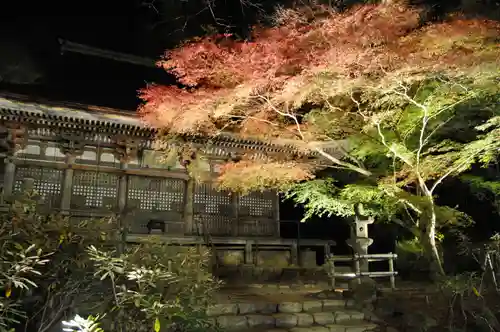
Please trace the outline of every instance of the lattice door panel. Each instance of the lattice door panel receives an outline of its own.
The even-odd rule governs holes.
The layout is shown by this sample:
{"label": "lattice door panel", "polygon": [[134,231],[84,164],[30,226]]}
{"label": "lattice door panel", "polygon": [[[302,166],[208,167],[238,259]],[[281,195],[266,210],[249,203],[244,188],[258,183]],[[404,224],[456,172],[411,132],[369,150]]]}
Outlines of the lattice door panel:
{"label": "lattice door panel", "polygon": [[227,235],[231,233],[232,223],[235,222],[235,216],[236,216],[231,195],[229,191],[218,191],[214,189],[210,183],[200,183],[195,185],[194,202],[194,212],[197,224],[198,232],[202,234],[203,228],[202,222],[204,222],[206,227],[211,235]]}
{"label": "lattice door panel", "polygon": [[92,171],[85,171],[75,170],[73,178],[73,182],[71,204],[71,208],[80,209],[96,208],[97,209],[114,209],[117,207],[118,185],[118,175],[109,173],[103,173]]}
{"label": "lattice door panel", "polygon": [[23,188],[24,179],[33,179],[33,189],[40,198],[40,203],[45,204],[52,208],[59,208],[61,200],[61,193],[63,174],[63,170],[48,168],[37,167],[39,168],[31,167],[18,167],[16,170],[14,188],[14,193],[20,193]]}
{"label": "lattice door panel", "polygon": [[239,202],[239,215],[244,217],[247,216],[259,217],[268,218],[273,218],[274,214],[274,202],[276,199],[275,193],[269,192],[253,192],[249,194],[240,197]]}
{"label": "lattice door panel", "polygon": [[213,214],[222,215],[226,216],[231,217],[235,216],[235,213],[230,192],[226,191],[218,191],[214,189],[210,183],[201,183],[195,185],[194,202],[194,213],[205,214]]}
{"label": "lattice door panel", "polygon": [[214,214],[196,214],[194,219],[196,226],[197,230],[196,231],[197,235],[203,235],[205,230],[205,226],[209,234],[213,236],[231,235],[231,225],[235,220],[225,216]]}
{"label": "lattice door panel", "polygon": [[140,210],[149,211],[171,211],[182,212],[184,207],[184,203],[185,181],[180,179],[159,178],[153,177],[130,176],[128,184],[128,204],[132,207]]}

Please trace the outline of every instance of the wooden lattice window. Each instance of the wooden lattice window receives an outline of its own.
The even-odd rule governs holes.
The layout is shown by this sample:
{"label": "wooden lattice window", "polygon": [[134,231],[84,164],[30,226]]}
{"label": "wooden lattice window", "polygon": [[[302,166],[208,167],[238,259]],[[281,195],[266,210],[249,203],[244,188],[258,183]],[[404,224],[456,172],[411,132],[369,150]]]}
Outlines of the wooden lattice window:
{"label": "wooden lattice window", "polygon": [[104,173],[92,171],[87,171],[75,170],[73,178],[72,196],[71,203],[71,208],[79,209],[84,208],[113,209],[117,207],[118,183],[118,177],[116,174]]}
{"label": "wooden lattice window", "polygon": [[21,193],[25,179],[33,179],[33,189],[39,197],[41,204],[46,204],[50,207],[59,208],[61,199],[61,192],[63,175],[63,171],[58,169],[38,167],[17,167],[16,170],[14,186],[14,193]]}
{"label": "wooden lattice window", "polygon": [[234,215],[234,212],[231,195],[228,191],[217,191],[213,189],[211,183],[201,183],[196,185],[195,189],[194,200],[194,212],[202,214],[219,214],[227,216],[231,216]]}
{"label": "wooden lattice window", "polygon": [[128,205],[141,210],[150,211],[171,211],[182,212],[184,200],[185,184],[184,180],[177,179],[150,177],[130,176],[128,182]]}
{"label": "wooden lattice window", "polygon": [[275,193],[269,192],[253,192],[249,194],[240,197],[239,201],[240,207],[239,214],[242,216],[249,216],[269,218],[273,218],[274,214],[274,205],[273,203],[276,198]]}
{"label": "wooden lattice window", "polygon": [[196,232],[201,233],[206,230],[213,235],[229,235],[232,231],[232,224],[235,219],[235,212],[231,195],[229,191],[218,191],[214,189],[210,183],[200,183],[195,186],[194,203],[194,208],[195,220],[197,229]]}

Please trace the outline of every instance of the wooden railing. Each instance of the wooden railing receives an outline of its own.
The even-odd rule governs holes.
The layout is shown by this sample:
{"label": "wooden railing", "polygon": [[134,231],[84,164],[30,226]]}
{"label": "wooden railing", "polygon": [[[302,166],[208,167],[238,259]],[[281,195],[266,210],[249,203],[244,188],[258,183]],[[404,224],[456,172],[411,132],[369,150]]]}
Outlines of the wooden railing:
{"label": "wooden railing", "polygon": [[[331,279],[331,284],[334,288],[336,279],[337,278],[357,279],[360,284],[361,282],[361,277],[366,276],[372,278],[389,277],[392,290],[396,288],[395,283],[395,277],[398,273],[394,269],[394,262],[397,258],[397,254],[389,253],[387,254],[369,254],[363,255],[355,254],[352,256],[337,256],[330,254],[326,256],[326,264],[329,269],[328,274]],[[361,271],[361,266],[360,261],[363,260],[368,262],[383,261],[388,261],[388,271],[366,271],[368,272]],[[337,272],[335,268],[335,262],[353,262],[353,272]]]}

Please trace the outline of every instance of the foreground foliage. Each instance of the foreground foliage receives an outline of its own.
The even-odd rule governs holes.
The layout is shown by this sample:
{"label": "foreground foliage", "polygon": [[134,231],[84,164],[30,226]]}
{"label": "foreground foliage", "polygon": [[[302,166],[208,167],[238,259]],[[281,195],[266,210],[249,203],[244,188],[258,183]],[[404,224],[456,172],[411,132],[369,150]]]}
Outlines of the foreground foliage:
{"label": "foreground foliage", "polygon": [[[145,243],[128,248],[121,252],[111,249],[117,246],[119,238],[115,221],[98,221],[75,223],[64,217],[55,215],[47,216],[38,213],[36,193],[27,193],[27,196],[18,197],[9,209],[9,214],[1,216],[0,240],[0,287],[3,293],[0,299],[0,331],[35,331],[40,332],[52,330],[64,320],[66,329],[80,329],[86,326],[93,331],[188,331],[208,331],[216,327],[208,324],[205,309],[219,285],[209,272],[208,265],[210,253],[201,249],[178,250],[164,243]],[[97,315],[95,324],[83,318],[89,315]]]}
{"label": "foreground foliage", "polygon": [[122,255],[118,255],[114,252],[108,252],[100,251],[93,246],[87,250],[96,270],[95,275],[99,280],[108,282],[110,288],[114,290],[107,306],[113,310],[104,312],[108,315],[101,321],[108,331],[113,331],[185,331],[208,331],[214,328],[208,321],[205,312],[206,307],[211,304],[212,297],[219,285],[208,271],[208,264],[210,260],[210,251],[199,248],[183,248],[187,250],[177,250],[160,242],[156,243],[152,242],[140,245]]}
{"label": "foreground foliage", "polygon": [[[500,25],[496,22],[453,15],[442,22],[425,22],[419,9],[392,2],[388,4],[359,6],[340,13],[325,7],[280,10],[276,18],[276,25],[268,29],[255,29],[252,41],[237,41],[226,35],[210,37],[189,42],[168,53],[160,65],[176,76],[184,88],[173,86],[151,86],[142,91],[143,105],[139,111],[147,122],[162,129],[159,139],[168,151],[177,151],[192,173],[196,172],[204,151],[190,149],[186,159],[184,139],[185,135],[202,134],[211,137],[228,134],[281,145],[284,151],[257,155],[251,154],[229,158],[217,178],[220,187],[244,192],[274,188],[288,192],[288,197],[307,208],[306,218],[314,214],[352,216],[354,203],[363,202],[369,213],[380,219],[397,222],[413,233],[421,242],[434,271],[441,275],[443,271],[436,238],[442,226],[469,224],[471,220],[460,211],[436,204],[436,191],[441,183],[469,170],[473,165],[489,166],[497,160],[500,147],[500,96],[499,92],[500,58]],[[327,179],[310,180],[325,169],[352,173],[348,181],[340,183]],[[310,155],[321,157],[314,162],[309,159]]]}
{"label": "foreground foliage", "polygon": [[423,283],[416,277],[409,288],[402,285],[398,291],[385,293],[377,301],[377,316],[398,330],[438,332],[438,331],[459,332],[471,331],[478,332],[492,332],[500,330],[500,321],[498,315],[500,292],[498,285],[498,279],[500,275],[500,237],[497,233],[488,242],[472,244],[468,238],[464,236],[459,238],[457,242],[456,260],[467,260],[472,259],[476,264],[467,272],[462,272],[452,276],[445,276],[437,283],[433,284]]}
{"label": "foreground foliage", "polygon": [[84,250],[87,245],[102,247],[107,234],[102,232],[102,222],[74,224],[64,217],[55,215],[47,217],[36,212],[37,195],[32,192],[25,196],[19,197],[12,203],[8,214],[2,214],[0,231],[2,264],[0,286],[5,294],[2,300],[0,325],[4,331],[14,327],[19,330],[48,331],[78,304],[88,302],[96,293],[99,282],[94,277]]}

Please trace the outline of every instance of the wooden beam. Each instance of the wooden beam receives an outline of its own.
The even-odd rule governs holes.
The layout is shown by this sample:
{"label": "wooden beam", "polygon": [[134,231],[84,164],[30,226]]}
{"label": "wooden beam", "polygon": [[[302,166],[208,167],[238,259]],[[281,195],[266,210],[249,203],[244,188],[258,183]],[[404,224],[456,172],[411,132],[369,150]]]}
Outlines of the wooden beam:
{"label": "wooden beam", "polygon": [[[272,238],[258,237],[235,237],[237,238],[214,236],[216,237],[212,237],[212,242],[216,245],[223,245],[227,244],[232,245],[239,245],[243,247],[249,242],[256,244],[260,247],[265,247],[266,245],[273,246],[289,246],[297,241],[293,239]],[[127,241],[132,242],[137,242],[146,241],[149,239],[154,238],[168,243],[177,244],[205,244],[204,240],[202,236],[177,236],[159,235],[137,234],[128,234]],[[335,245],[335,241],[316,239],[303,239],[299,245],[302,246],[322,246],[326,244]]]}
{"label": "wooden beam", "polygon": [[61,169],[66,169],[70,167],[75,170],[95,171],[101,173],[109,173],[133,175],[152,177],[174,178],[177,179],[188,180],[189,176],[186,172],[180,171],[170,171],[163,169],[142,168],[140,169],[123,169],[114,167],[95,165],[91,165],[75,164],[69,165],[65,163],[60,163],[42,160],[24,159],[14,159],[13,163],[18,166],[39,167],[43,167]]}
{"label": "wooden beam", "polygon": [[157,68],[156,60],[154,59],[133,55],[112,51],[102,49],[95,47],[77,43],[69,41],[63,39],[59,39],[61,46],[61,53],[70,52],[109,59],[115,61],[130,63],[136,65]]}

